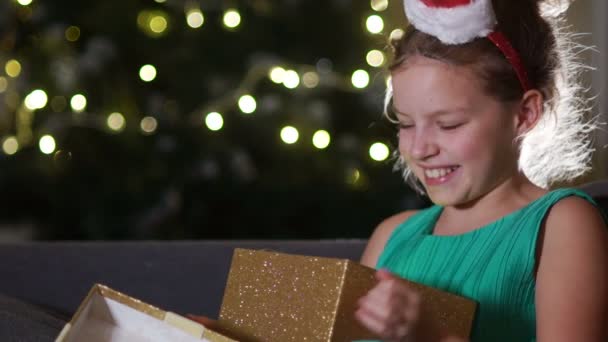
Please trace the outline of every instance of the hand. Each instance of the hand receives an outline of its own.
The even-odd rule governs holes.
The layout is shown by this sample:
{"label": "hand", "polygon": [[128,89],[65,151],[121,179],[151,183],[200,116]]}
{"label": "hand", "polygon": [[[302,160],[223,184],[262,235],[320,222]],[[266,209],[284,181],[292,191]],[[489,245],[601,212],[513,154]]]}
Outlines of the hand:
{"label": "hand", "polygon": [[380,270],[375,274],[378,281],[377,285],[373,288],[363,297],[359,301],[359,308],[356,312],[356,317],[362,325],[386,341],[404,342],[411,338],[413,339],[413,335],[418,327],[420,321],[421,311],[421,302],[420,295],[397,277],[385,270]]}

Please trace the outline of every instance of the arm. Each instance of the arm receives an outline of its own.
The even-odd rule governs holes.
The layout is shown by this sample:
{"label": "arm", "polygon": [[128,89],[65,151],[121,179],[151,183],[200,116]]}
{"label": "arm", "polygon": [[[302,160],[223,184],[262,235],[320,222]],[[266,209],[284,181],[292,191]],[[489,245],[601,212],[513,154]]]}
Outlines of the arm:
{"label": "arm", "polygon": [[598,210],[585,200],[575,197],[569,197],[558,202],[549,213],[538,241],[536,287],[537,329],[538,342],[581,341],[606,341],[607,336],[606,325],[608,318],[608,230]]}
{"label": "arm", "polygon": [[379,256],[383,250],[389,237],[397,226],[405,221],[417,211],[405,211],[392,216],[386,219],[377,226],[368,243],[363,253],[360,263],[369,267],[375,268]]}

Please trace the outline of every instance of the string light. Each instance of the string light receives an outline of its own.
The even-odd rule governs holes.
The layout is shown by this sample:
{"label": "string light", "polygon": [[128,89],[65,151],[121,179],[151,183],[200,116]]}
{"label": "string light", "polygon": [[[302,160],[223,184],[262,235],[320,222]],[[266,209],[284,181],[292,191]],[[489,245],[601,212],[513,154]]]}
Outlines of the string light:
{"label": "string light", "polygon": [[167,19],[164,16],[160,15],[156,15],[151,18],[149,24],[150,30],[155,33],[162,33],[167,29],[168,23]]}
{"label": "string light", "polygon": [[331,139],[330,135],[327,131],[323,130],[319,130],[314,133],[312,140],[314,146],[319,149],[324,149],[328,147],[330,143]]}
{"label": "string light", "polygon": [[82,112],[86,108],[87,102],[86,97],[81,94],[76,94],[71,98],[70,103],[71,107],[74,112],[78,113]]}
{"label": "string light", "polygon": [[385,61],[384,53],[378,50],[372,50],[368,52],[366,56],[366,60],[369,65],[373,67],[379,67],[383,65]]}
{"label": "string light", "polygon": [[287,70],[285,73],[283,83],[286,88],[290,89],[294,89],[298,86],[300,82],[300,78],[297,72],[293,70]]}
{"label": "string light", "polygon": [[48,99],[47,95],[44,91],[40,89],[36,89],[26,96],[25,100],[24,101],[25,106],[30,110],[34,110],[43,108],[46,106]]}
{"label": "string light", "polygon": [[140,123],[140,127],[143,133],[146,134],[151,134],[155,132],[157,128],[158,124],[156,119],[155,118],[150,116],[143,117]]}
{"label": "string light", "polygon": [[121,113],[117,112],[113,112],[108,116],[107,120],[107,124],[110,129],[117,132],[121,131],[125,128],[126,124],[125,118],[124,117]]}
{"label": "string light", "polygon": [[404,35],[404,31],[401,29],[393,29],[389,35],[390,40],[392,41],[396,40],[400,40],[403,36]]}
{"label": "string light", "polygon": [[286,70],[281,67],[274,67],[270,70],[269,75],[269,79],[270,77],[271,81],[277,84],[279,84],[283,83],[286,75]]}
{"label": "string light", "polygon": [[203,14],[200,9],[192,9],[187,12],[186,17],[187,24],[192,28],[198,28],[202,26],[204,22],[204,18]]}
{"label": "string light", "polygon": [[5,71],[7,75],[13,78],[14,78],[18,77],[21,71],[21,65],[18,60],[12,59],[5,64]]}
{"label": "string light", "polygon": [[19,148],[19,144],[17,139],[13,136],[8,136],[10,137],[5,138],[2,144],[2,148],[5,154],[9,155],[13,155],[17,152]]}
{"label": "string light", "polygon": [[156,78],[157,73],[156,69],[153,65],[149,64],[145,64],[147,65],[144,65],[140,68],[139,73],[140,79],[144,81],[145,82],[150,82]]}
{"label": "string light", "polygon": [[372,159],[376,161],[383,161],[387,159],[389,155],[390,154],[389,149],[384,143],[377,142],[373,144],[372,144],[369,150],[369,154]]}
{"label": "string light", "polygon": [[377,34],[381,32],[384,28],[384,22],[382,18],[380,16],[376,15],[371,15],[367,18],[366,23],[366,27],[369,32],[373,34]]}
{"label": "string light", "polygon": [[353,73],[351,79],[352,84],[355,88],[362,89],[368,86],[369,82],[369,74],[364,70],[359,69],[354,72]]}
{"label": "string light", "polygon": [[39,139],[39,149],[45,154],[50,154],[54,152],[56,147],[55,139],[50,135],[45,135]]}
{"label": "string light", "polygon": [[246,114],[250,114],[254,112],[256,110],[257,104],[255,98],[252,96],[247,94],[240,97],[238,101],[238,105],[241,111]]}
{"label": "string light", "polygon": [[318,85],[320,80],[318,75],[317,73],[313,71],[309,71],[309,72],[304,73],[302,77],[302,82],[305,87],[310,88],[314,88]]}
{"label": "string light", "polygon": [[371,0],[371,4],[370,5],[373,10],[378,12],[386,10],[388,6],[388,0]]}
{"label": "string light", "polygon": [[293,144],[297,142],[299,138],[299,133],[297,129],[295,127],[291,126],[286,126],[282,128],[280,132],[280,136],[283,142],[287,144]]}
{"label": "string light", "polygon": [[66,40],[71,41],[69,42],[74,42],[78,40],[80,36],[80,29],[76,26],[71,26],[67,28],[65,32],[65,36]]}
{"label": "string light", "polygon": [[221,114],[217,112],[211,112],[206,115],[205,119],[205,123],[208,129],[214,131],[218,131],[222,128],[224,123],[223,118]]}
{"label": "string light", "polygon": [[238,11],[234,9],[228,9],[224,14],[223,18],[223,22],[226,27],[232,29],[238,27],[241,21],[241,17]]}

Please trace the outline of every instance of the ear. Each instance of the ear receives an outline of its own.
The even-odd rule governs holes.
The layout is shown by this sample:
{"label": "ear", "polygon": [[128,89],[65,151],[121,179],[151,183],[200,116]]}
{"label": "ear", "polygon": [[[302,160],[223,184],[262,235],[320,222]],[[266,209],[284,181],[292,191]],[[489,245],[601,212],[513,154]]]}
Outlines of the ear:
{"label": "ear", "polygon": [[515,125],[518,135],[524,134],[532,129],[539,121],[543,113],[543,108],[544,98],[541,92],[535,89],[527,91],[523,96],[517,109],[517,114],[515,118]]}

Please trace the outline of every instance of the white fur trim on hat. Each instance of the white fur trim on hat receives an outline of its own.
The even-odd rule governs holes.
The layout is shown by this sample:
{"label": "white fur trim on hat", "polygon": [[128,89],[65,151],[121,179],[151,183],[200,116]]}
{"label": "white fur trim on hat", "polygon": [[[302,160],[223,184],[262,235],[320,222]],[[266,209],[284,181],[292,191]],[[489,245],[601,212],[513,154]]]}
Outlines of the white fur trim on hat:
{"label": "white fur trim on hat", "polygon": [[405,13],[411,24],[419,30],[436,37],[445,44],[460,44],[469,42],[478,37],[485,37],[494,30],[496,23],[495,15],[492,7],[491,0],[472,0],[470,4],[457,6],[452,8],[432,7],[426,6],[421,0],[404,0]]}

